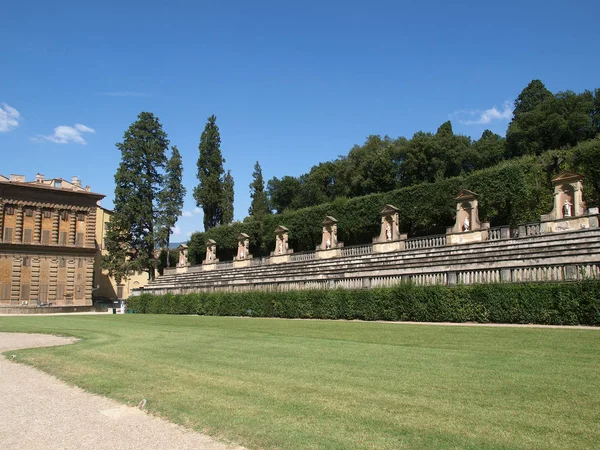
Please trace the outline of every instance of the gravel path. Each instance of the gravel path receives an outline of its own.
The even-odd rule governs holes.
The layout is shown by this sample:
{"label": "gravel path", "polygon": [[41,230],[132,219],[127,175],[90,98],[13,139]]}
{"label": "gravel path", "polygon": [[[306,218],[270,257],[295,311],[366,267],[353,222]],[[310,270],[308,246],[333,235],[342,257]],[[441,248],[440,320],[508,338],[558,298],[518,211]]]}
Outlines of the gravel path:
{"label": "gravel path", "polygon": [[136,408],[126,406],[105,398],[87,393],[78,388],[71,387],[51,376],[27,366],[10,362],[10,350],[70,344],[76,339],[37,334],[5,333],[0,332],[0,353],[7,352],[4,357],[0,356],[0,446],[3,450],[26,449],[190,449],[204,450],[241,449],[241,447],[229,446],[215,441],[211,438],[149,415]]}

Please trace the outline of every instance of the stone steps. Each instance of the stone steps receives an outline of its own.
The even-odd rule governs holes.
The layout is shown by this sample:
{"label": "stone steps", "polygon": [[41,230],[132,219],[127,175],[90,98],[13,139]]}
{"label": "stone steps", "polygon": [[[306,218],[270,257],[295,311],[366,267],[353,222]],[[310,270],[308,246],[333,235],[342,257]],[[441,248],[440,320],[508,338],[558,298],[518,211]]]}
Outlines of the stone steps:
{"label": "stone steps", "polygon": [[554,233],[517,239],[509,239],[467,244],[345,257],[322,260],[298,261],[275,265],[260,265],[241,268],[233,268],[202,272],[201,271],[166,275],[157,279],[146,287],[145,291],[191,288],[205,289],[216,286],[228,286],[279,283],[287,283],[367,277],[397,276],[407,274],[423,274],[454,271],[476,271],[507,268],[549,266],[571,264],[593,264],[600,263],[600,229],[589,229],[562,233]]}

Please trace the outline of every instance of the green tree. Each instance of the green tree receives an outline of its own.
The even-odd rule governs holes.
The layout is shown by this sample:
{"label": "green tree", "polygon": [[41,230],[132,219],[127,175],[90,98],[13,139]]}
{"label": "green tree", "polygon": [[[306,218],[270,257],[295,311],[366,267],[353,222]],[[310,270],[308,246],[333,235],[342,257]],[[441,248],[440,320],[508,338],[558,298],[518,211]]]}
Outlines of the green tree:
{"label": "green tree", "polygon": [[[173,228],[182,212],[186,190],[182,183],[183,166],[181,156],[176,146],[173,146],[171,157],[166,165],[165,175],[163,188],[159,193],[158,197],[159,205],[158,215],[159,219],[159,226],[157,234],[159,247],[168,249]],[[170,259],[165,257],[166,263],[166,267],[170,267]]]}
{"label": "green tree", "polygon": [[222,211],[222,224],[229,224],[233,221],[234,215],[234,181],[230,170],[228,170],[223,182],[222,203],[221,209]]}
{"label": "green tree", "polygon": [[250,193],[252,200],[248,212],[248,214],[257,220],[261,220],[272,211],[270,211],[264,184],[261,167],[258,161],[254,164],[253,181],[249,186],[250,188]]}
{"label": "green tree", "polygon": [[138,115],[138,120],[132,124],[124,134],[123,142],[115,144],[121,152],[122,159],[115,175],[115,190],[114,211],[107,228],[106,243],[108,254],[103,260],[104,266],[119,283],[131,273],[147,271],[150,277],[154,277],[155,260],[154,255],[155,244],[158,239],[156,231],[158,227],[158,197],[163,187],[163,171],[167,162],[166,151],[169,145],[169,141],[158,119],[152,113],[143,112]]}
{"label": "green tree", "polygon": [[210,116],[203,132],[202,131],[199,147],[199,157],[197,163],[197,175],[199,183],[194,190],[194,197],[198,207],[202,207],[204,214],[203,223],[206,230],[223,223],[224,189],[224,172],[223,165],[225,161],[222,156],[220,148],[221,140],[218,126],[216,124],[216,115]]}
{"label": "green tree", "polygon": [[301,184],[299,179],[291,176],[284,176],[281,180],[275,177],[268,181],[267,186],[267,193],[271,208],[275,209],[279,213],[289,209],[293,208],[299,192],[300,190]]}

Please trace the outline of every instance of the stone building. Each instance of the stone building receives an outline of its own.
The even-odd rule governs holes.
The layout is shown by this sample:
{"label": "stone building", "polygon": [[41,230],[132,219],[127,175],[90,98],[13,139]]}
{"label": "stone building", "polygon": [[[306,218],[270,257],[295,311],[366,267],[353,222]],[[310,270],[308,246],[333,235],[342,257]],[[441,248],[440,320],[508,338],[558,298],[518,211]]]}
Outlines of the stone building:
{"label": "stone building", "polygon": [[105,196],[90,191],[89,186],[83,187],[76,176],[70,182],[61,178],[46,179],[39,173],[35,180],[27,182],[23,176],[11,175],[8,179],[0,175],[0,305],[92,305],[94,262],[97,251],[96,236],[96,218],[99,201]]}

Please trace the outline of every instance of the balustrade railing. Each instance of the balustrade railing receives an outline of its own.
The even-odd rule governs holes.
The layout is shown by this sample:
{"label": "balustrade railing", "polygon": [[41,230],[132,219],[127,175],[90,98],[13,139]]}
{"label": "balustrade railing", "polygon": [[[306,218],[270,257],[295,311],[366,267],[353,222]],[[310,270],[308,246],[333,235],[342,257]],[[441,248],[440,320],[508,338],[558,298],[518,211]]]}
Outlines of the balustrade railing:
{"label": "balustrade railing", "polygon": [[315,252],[301,252],[299,253],[295,253],[291,255],[290,260],[293,261],[307,261],[314,260],[315,258]]}
{"label": "balustrade railing", "polygon": [[341,256],[356,256],[365,255],[373,253],[373,246],[370,244],[366,245],[361,245],[355,246],[343,247],[341,252]]}
{"label": "balustrade railing", "polygon": [[405,244],[407,250],[427,248],[440,247],[446,245],[446,235],[437,235],[433,236],[428,236],[424,237],[407,239]]}
{"label": "balustrade railing", "polygon": [[250,266],[256,266],[269,264],[269,257],[263,257],[259,258],[253,258],[249,260],[250,262]]}
{"label": "balustrade railing", "polygon": [[508,228],[506,227],[499,227],[495,228],[490,228],[488,232],[488,240],[498,240],[503,238],[503,230],[508,230]]}

